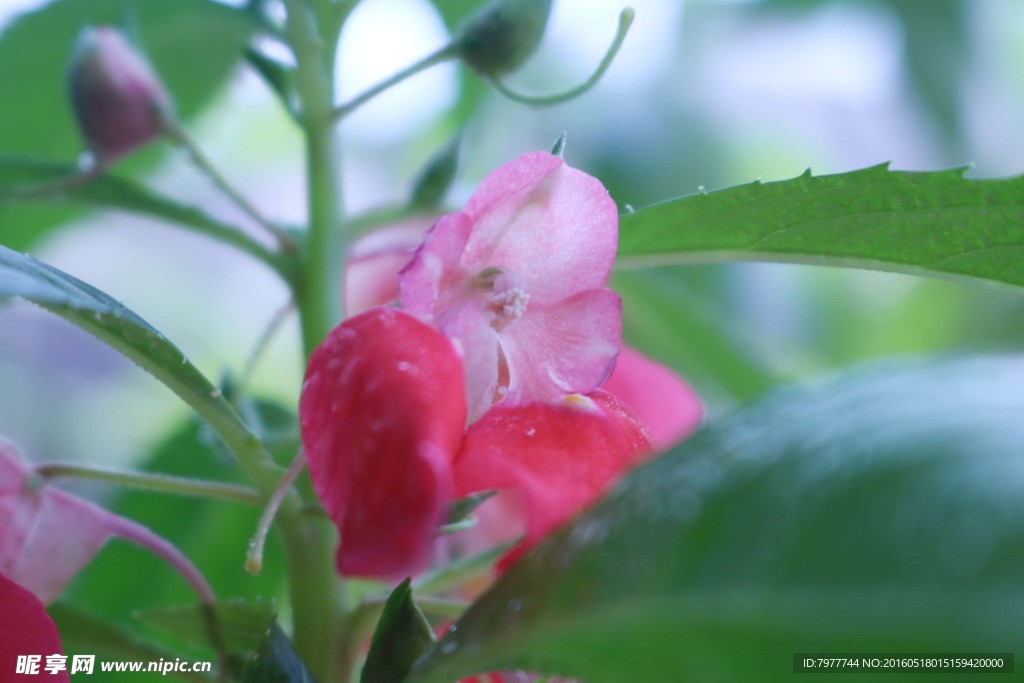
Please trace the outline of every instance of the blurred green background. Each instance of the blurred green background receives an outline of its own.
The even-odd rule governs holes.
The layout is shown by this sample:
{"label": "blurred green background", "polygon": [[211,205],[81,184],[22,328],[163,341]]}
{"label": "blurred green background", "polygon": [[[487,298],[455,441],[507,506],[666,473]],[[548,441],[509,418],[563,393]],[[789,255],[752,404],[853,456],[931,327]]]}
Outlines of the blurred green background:
{"label": "blurred green background", "polygon": [[[444,64],[403,84],[363,108],[343,124],[346,208],[354,215],[404,201],[420,168],[464,126],[459,178],[447,201],[458,208],[485,172],[525,151],[548,148],[562,131],[568,132],[567,161],[601,179],[624,211],[676,196],[763,179],[847,171],[887,161],[896,169],[934,170],[974,163],[974,178],[1024,172],[1024,5],[1017,0],[814,0],[713,1],[635,0],[637,18],[620,56],[597,88],[571,103],[536,111],[499,97],[459,66]],[[685,375],[705,398],[712,418],[751,400],[775,384],[810,378],[869,359],[932,353],[1020,349],[1024,340],[1024,301],[1017,292],[984,283],[929,280],[871,272],[763,264],[725,264],[616,273],[615,285],[625,298],[626,335],[633,344]],[[0,308],[0,433],[17,442],[31,460],[74,460],[231,478],[230,462],[206,443],[171,392],[87,335],[27,304],[12,302]],[[268,270],[225,247],[152,221],[110,212],[66,213],[38,207],[30,218],[46,232],[28,245],[25,212],[0,208],[0,243],[17,245],[114,295],[163,331],[211,378],[240,372],[260,334],[286,301],[286,290]],[[252,69],[239,62],[216,94],[187,93],[190,128],[216,163],[266,214],[298,224],[303,217],[301,141],[285,113]],[[345,100],[445,43],[452,22],[477,4],[453,0],[362,0],[342,39],[339,87]],[[78,488],[176,539],[209,572],[224,595],[275,595],[280,568],[271,565],[263,579],[237,579],[256,511],[219,503],[199,505],[91,486]],[[75,135],[60,90],[61,60],[70,48],[43,31],[18,38],[56,56],[44,65],[2,50],[18,23],[0,35],[0,80],[6,85],[0,122],[20,120],[16,141],[9,134],[0,151],[69,162],[75,159]],[[507,81],[521,91],[548,93],[583,81],[599,60],[614,32],[620,0],[558,0],[539,53]],[[134,550],[110,547],[72,588],[95,608],[124,616],[135,606],[183,603],[190,597],[174,576]],[[160,144],[125,167],[154,188],[217,214],[243,221],[182,158]],[[253,380],[256,394],[294,406],[302,377],[297,331],[292,320],[274,339]],[[179,41],[207,44],[218,35],[200,21],[178,25]],[[161,39],[142,11],[138,37],[151,50]],[[0,23],[39,3],[0,1]],[[102,2],[106,9],[130,19],[132,2]]]}

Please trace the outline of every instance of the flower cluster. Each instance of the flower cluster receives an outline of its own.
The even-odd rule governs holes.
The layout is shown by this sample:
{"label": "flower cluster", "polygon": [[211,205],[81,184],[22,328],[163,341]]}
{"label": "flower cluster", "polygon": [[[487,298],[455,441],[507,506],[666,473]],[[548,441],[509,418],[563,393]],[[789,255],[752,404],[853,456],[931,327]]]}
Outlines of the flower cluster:
{"label": "flower cluster", "polygon": [[[310,357],[300,404],[303,441],[314,487],[342,535],[336,564],[340,574],[386,578],[412,574],[423,568],[452,501],[482,491],[503,490],[521,512],[526,535],[502,561],[503,567],[602,494],[630,467],[693,430],[700,417],[700,403],[688,386],[663,367],[621,346],[621,300],[606,284],[618,247],[617,209],[600,182],[550,154],[532,152],[488,174],[463,210],[438,219],[396,278],[399,307],[372,307],[337,326]],[[386,266],[409,258],[398,243],[376,252],[380,260],[360,256],[359,265],[381,279],[361,291],[382,293],[382,302],[395,297],[394,272]]]}

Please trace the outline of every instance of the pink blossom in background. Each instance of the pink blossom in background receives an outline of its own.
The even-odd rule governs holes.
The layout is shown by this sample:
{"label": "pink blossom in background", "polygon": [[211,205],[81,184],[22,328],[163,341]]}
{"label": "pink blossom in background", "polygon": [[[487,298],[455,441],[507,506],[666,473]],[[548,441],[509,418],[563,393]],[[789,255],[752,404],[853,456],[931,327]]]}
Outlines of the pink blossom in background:
{"label": "pink blossom in background", "polygon": [[399,273],[410,261],[423,240],[424,235],[434,222],[435,217],[414,217],[381,228],[359,238],[351,247],[345,270],[345,312],[349,318],[377,306],[397,304],[399,297]]}
{"label": "pink blossom in background", "polygon": [[604,286],[616,255],[618,223],[616,206],[599,181],[548,153],[536,152],[522,156],[490,173],[476,190],[463,211],[440,218],[400,277],[400,303],[405,309],[431,323],[460,343],[464,354],[470,421],[478,419],[496,399],[555,401],[568,393],[591,393],[610,375],[621,342],[621,299]]}
{"label": "pink blossom in background", "polygon": [[97,506],[40,482],[34,486],[30,479],[31,470],[11,444],[0,439],[0,568],[0,572],[31,591],[45,603],[53,601],[68,583],[95,555],[110,537],[110,521],[114,516]]}
{"label": "pink blossom in background", "polygon": [[668,368],[650,359],[628,346],[623,346],[611,377],[600,388],[616,396],[648,430],[658,451],[666,450],[691,434],[699,425],[703,416],[703,407],[698,395],[684,380]]}
{"label": "pink blossom in background", "polygon": [[[0,572],[0,673],[0,679],[7,683],[16,683],[20,681],[37,681],[41,679],[58,683],[69,683],[70,678],[66,669],[53,674],[45,672],[46,656],[63,653],[58,632],[52,620],[46,612],[42,603],[35,594]],[[41,657],[38,675],[16,674],[18,656],[37,655]]]}

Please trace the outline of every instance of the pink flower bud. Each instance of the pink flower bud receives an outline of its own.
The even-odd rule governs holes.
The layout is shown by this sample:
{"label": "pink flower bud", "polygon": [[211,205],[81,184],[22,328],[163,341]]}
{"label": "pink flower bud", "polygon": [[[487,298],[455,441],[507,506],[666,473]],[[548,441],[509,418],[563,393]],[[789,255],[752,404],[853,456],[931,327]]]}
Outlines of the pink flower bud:
{"label": "pink flower bud", "polygon": [[68,88],[75,115],[87,145],[101,163],[110,163],[159,136],[163,131],[164,123],[171,118],[173,108],[169,94],[149,63],[116,29],[105,26],[84,28],[80,33],[73,52],[68,71]]}

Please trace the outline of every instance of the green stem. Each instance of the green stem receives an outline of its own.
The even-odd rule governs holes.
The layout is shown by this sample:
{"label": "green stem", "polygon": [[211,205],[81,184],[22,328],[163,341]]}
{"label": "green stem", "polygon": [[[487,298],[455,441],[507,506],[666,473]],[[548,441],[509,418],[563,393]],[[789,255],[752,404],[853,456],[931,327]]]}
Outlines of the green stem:
{"label": "green stem", "polygon": [[611,45],[595,71],[584,83],[572,89],[553,95],[537,96],[518,93],[510,89],[496,78],[489,79],[496,90],[509,99],[526,105],[538,107],[549,106],[570,100],[584,93],[596,85],[613,61],[622,45],[636,15],[632,8],[626,8],[620,13],[618,30]]}
{"label": "green stem", "polygon": [[[296,88],[300,106],[300,118],[305,136],[308,203],[308,233],[300,255],[303,271],[294,293],[302,332],[304,353],[307,357],[342,317],[342,268],[346,250],[341,193],[340,157],[335,130],[330,117],[334,95],[334,41],[324,41],[318,26],[314,6],[307,0],[285,0],[287,16],[285,31],[296,58]],[[347,615],[343,584],[335,575],[334,548],[337,541],[336,530],[327,520],[307,519],[305,527],[309,535],[302,556],[289,552],[288,559],[293,619],[293,639],[297,650],[316,679],[325,683],[348,683],[352,673],[342,655]]]}
{"label": "green stem", "polygon": [[294,241],[288,233],[282,228],[262,215],[256,207],[240,192],[234,188],[218,170],[184,129],[175,124],[166,124],[165,133],[170,140],[185,151],[195,166],[213,182],[215,186],[239,208],[246,215],[276,239],[281,248],[286,251],[293,251],[296,246]]}
{"label": "green stem", "polygon": [[341,275],[346,249],[345,235],[342,229],[339,155],[335,133],[332,126],[324,120],[308,122],[307,127],[307,174],[309,185],[308,209],[310,225],[303,260],[305,268],[297,299],[305,352],[307,357],[343,317],[343,283]]}
{"label": "green stem", "polygon": [[263,497],[258,490],[243,486],[160,474],[116,470],[68,463],[47,463],[36,467],[35,472],[45,479],[51,479],[69,477],[94,480],[136,488],[178,495],[217,499],[259,505],[263,502]]}
{"label": "green stem", "polygon": [[340,120],[376,96],[412,76],[431,67],[454,58],[458,57],[457,45],[452,43],[440,49],[359,95],[347,103],[336,108],[331,115],[334,121]]}
{"label": "green stem", "polygon": [[34,159],[0,157],[0,167],[39,177],[42,181],[34,185],[0,189],[0,201],[36,201],[45,200],[121,210],[158,219],[233,246],[265,263],[281,276],[286,282],[292,282],[294,263],[287,255],[273,252],[257,240],[235,226],[224,223],[192,206],[184,205],[123,178],[104,172],[92,172],[82,173],[73,167]]}

